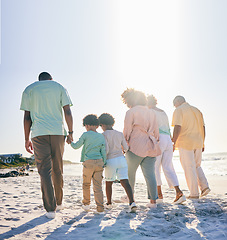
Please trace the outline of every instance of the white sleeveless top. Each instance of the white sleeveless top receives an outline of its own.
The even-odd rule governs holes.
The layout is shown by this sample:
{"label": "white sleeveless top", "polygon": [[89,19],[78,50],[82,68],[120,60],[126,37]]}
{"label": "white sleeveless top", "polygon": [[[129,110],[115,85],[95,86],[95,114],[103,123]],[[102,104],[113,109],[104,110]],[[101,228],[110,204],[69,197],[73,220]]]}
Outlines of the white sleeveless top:
{"label": "white sleeveless top", "polygon": [[167,114],[163,111],[157,111],[153,109],[156,115],[157,120],[159,128],[159,133],[162,134],[171,135],[170,132],[170,130],[168,118]]}

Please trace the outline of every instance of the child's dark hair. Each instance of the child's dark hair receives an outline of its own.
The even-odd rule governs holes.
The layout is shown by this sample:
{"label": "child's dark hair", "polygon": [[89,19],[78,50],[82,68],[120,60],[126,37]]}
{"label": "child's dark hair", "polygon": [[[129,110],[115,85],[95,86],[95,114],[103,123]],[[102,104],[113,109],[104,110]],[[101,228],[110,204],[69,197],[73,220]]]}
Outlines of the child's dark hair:
{"label": "child's dark hair", "polygon": [[85,116],[83,120],[83,126],[87,125],[94,126],[99,126],[99,120],[97,116],[98,115],[90,114],[86,116]]}
{"label": "child's dark hair", "polygon": [[99,118],[100,125],[108,125],[113,126],[115,122],[115,120],[111,114],[107,113],[104,113],[100,115]]}

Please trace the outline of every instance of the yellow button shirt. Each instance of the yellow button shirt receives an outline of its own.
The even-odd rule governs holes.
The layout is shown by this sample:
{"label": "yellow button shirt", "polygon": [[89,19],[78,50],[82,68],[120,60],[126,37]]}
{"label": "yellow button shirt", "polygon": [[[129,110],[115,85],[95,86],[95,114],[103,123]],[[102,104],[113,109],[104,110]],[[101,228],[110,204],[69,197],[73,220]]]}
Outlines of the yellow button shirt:
{"label": "yellow button shirt", "polygon": [[176,148],[182,148],[188,150],[200,149],[203,148],[204,144],[204,129],[203,131],[204,123],[203,116],[201,112],[196,108],[192,106],[191,106],[187,103],[183,103],[183,104],[176,108],[173,114],[172,125],[173,126],[177,125],[181,126],[181,130],[178,138],[175,144]]}

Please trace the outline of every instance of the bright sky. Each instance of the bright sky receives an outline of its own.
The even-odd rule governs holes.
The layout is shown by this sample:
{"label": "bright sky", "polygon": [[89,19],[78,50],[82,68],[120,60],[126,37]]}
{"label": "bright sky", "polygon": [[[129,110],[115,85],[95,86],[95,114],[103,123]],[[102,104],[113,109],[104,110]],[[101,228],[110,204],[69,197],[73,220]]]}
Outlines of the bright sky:
{"label": "bright sky", "polygon": [[[86,0],[82,1],[72,0],[1,0],[1,63],[0,68],[1,90],[0,100],[1,104],[1,115],[0,120],[1,132],[0,153],[20,153],[29,157],[24,148],[23,121],[23,112],[19,110],[22,93],[26,86],[37,80],[39,73],[46,70],[60,83],[67,89],[74,104],[72,108],[74,120],[74,140],[78,139],[84,130],[82,126],[82,119],[86,114],[94,113],[99,115],[104,112],[110,112],[116,119],[115,129],[122,131],[124,118],[127,108],[121,101],[120,94],[128,87],[133,87],[148,94],[154,94],[158,100],[158,106],[166,111],[171,122],[173,110],[172,99],[177,95],[183,95],[190,104],[196,106],[203,112],[207,131],[207,135],[205,145],[207,153],[227,152],[227,112],[224,107],[227,102],[227,45],[227,2],[223,0],[154,1],[150,0]],[[66,145],[64,158],[73,161],[79,161],[80,151],[76,151]]]}

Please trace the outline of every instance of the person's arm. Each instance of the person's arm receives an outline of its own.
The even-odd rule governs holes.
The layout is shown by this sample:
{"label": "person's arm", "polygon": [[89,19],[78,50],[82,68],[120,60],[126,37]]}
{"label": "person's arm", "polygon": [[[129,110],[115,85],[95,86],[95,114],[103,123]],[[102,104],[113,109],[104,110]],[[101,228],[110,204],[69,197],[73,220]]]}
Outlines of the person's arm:
{"label": "person's arm", "polygon": [[30,117],[30,112],[28,111],[24,111],[24,129],[25,141],[25,145],[26,151],[32,154],[33,154],[33,149],[32,142],[30,140],[30,132],[32,124],[31,115]]}
{"label": "person's arm", "polygon": [[176,125],[174,126],[173,135],[172,142],[174,143],[173,146],[173,152],[175,149],[175,144],[179,136],[181,130],[181,126],[180,125]]}
{"label": "person's arm", "polygon": [[76,143],[72,142],[71,143],[72,148],[77,149],[78,149],[84,144],[85,140],[84,134],[82,134],[82,135]]}
{"label": "person's arm", "polygon": [[109,147],[106,137],[105,139],[105,143],[106,155],[109,153]]}
{"label": "person's arm", "polygon": [[203,126],[204,136],[204,142],[205,140],[206,133],[205,129],[205,125]]}
{"label": "person's arm", "polygon": [[103,145],[102,145],[100,150],[101,154],[104,164],[105,166],[106,164],[106,148],[104,143]]}
{"label": "person's arm", "polygon": [[124,127],[123,134],[127,143],[129,143],[130,136],[132,131],[133,123],[133,116],[130,110],[126,112],[124,123]]}
{"label": "person's arm", "polygon": [[69,132],[67,139],[67,143],[71,143],[73,140],[73,119],[70,107],[69,105],[65,105],[63,108],[64,112],[65,120],[67,124],[68,128],[68,132]]}
{"label": "person's arm", "polygon": [[127,152],[129,148],[127,143],[124,137],[124,134],[122,137],[122,143],[121,141],[122,149],[124,153]]}
{"label": "person's arm", "polygon": [[159,140],[159,128],[157,119],[155,113],[154,116],[154,121],[153,119],[154,123],[154,136],[157,140],[158,142]]}
{"label": "person's arm", "polygon": [[[205,128],[205,124],[203,127],[204,139],[205,142],[205,137],[206,133]],[[202,152],[204,152],[205,148],[204,143],[203,141],[203,145]]]}

